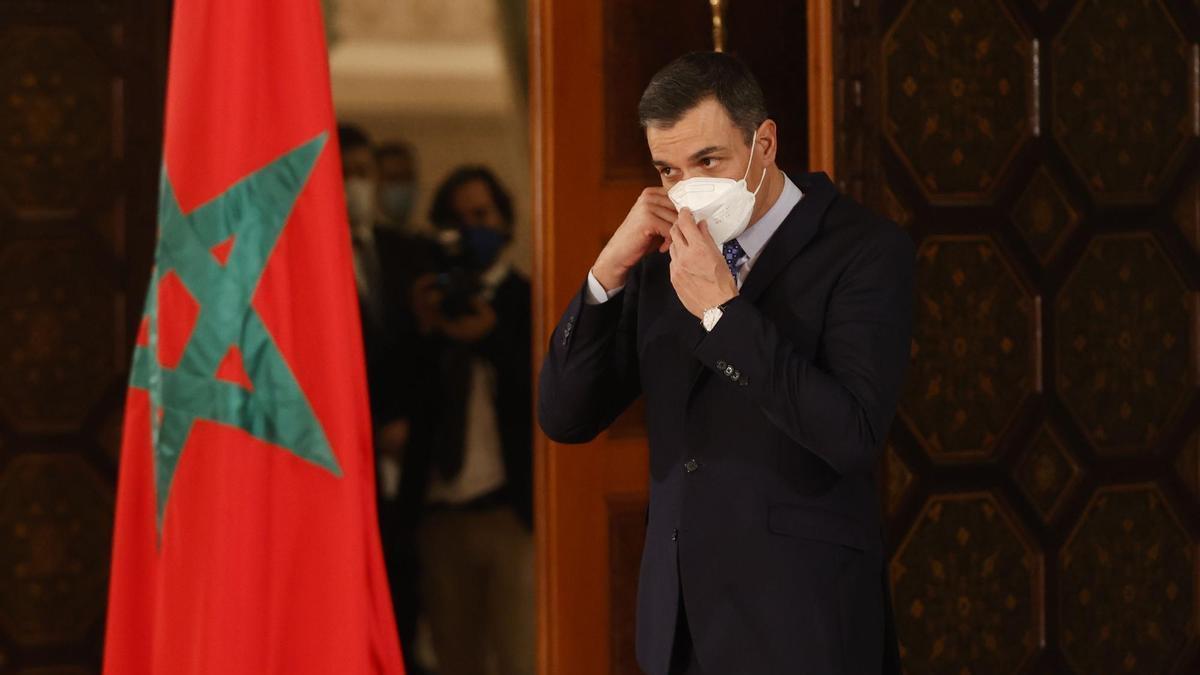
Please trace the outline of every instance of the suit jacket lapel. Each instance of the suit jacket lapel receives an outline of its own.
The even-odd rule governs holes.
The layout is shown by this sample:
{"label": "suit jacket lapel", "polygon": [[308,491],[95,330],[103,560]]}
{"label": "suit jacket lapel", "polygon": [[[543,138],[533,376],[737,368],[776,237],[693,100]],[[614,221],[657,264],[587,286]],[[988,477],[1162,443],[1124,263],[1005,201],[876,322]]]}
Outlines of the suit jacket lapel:
{"label": "suit jacket lapel", "polygon": [[[815,234],[826,211],[838,193],[825,172],[803,174],[797,182],[804,196],[788,215],[768,242],[749,273],[739,293],[740,297],[751,303],[755,303],[770,284],[800,252]],[[692,359],[689,371],[689,397],[708,369],[696,359]],[[700,335],[690,331],[684,335],[696,336],[696,343],[703,337],[700,323],[684,309],[683,313],[694,328],[699,326]]]}
{"label": "suit jacket lapel", "polygon": [[792,260],[814,236],[825,213],[837,193],[832,183],[824,173],[809,173],[801,177],[797,182],[804,195],[800,202],[792,210],[769,241],[747,276],[739,296],[754,304],[778,274],[783,271]]}

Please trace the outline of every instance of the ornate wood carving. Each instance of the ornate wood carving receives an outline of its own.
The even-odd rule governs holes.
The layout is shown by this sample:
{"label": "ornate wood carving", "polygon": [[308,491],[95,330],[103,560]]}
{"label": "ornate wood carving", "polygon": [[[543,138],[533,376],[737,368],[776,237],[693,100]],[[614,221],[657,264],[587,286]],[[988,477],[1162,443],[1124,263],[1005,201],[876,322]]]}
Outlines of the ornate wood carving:
{"label": "ornate wood carving", "polygon": [[0,529],[0,673],[74,674],[99,671],[110,549],[117,443],[134,330],[141,313],[155,231],[169,3],[103,0],[11,0],[0,3],[0,325]]}
{"label": "ornate wood carving", "polygon": [[[1196,555],[1200,497],[1200,308],[1200,167],[1195,90],[1200,4],[1156,0],[1116,3],[1100,0],[939,2],[935,0],[841,0],[838,7],[837,163],[839,184],[902,225],[919,244],[917,313],[912,368],[883,466],[899,633],[908,673],[1013,672],[1200,672]],[[999,576],[961,564],[1008,550],[1021,592],[998,594]],[[989,255],[953,263],[953,252],[986,240]],[[986,509],[996,514],[987,540],[978,539],[969,521],[987,522]],[[958,527],[932,521],[938,507]],[[992,627],[976,622],[991,610]]]}

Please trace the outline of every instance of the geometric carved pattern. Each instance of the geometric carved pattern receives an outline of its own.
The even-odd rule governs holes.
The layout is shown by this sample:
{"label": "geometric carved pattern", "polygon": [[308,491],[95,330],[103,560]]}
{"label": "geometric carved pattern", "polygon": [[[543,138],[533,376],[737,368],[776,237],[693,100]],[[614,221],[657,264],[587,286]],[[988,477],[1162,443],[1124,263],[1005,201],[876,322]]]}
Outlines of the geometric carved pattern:
{"label": "geometric carved pattern", "polygon": [[1098,451],[1115,454],[1137,453],[1154,443],[1176,417],[1194,389],[1191,358],[1192,295],[1150,234],[1121,234],[1095,237],[1060,292],[1056,303],[1058,389],[1068,409]]}
{"label": "geometric carved pattern", "polygon": [[965,672],[1008,674],[1017,672],[1038,647],[1042,634],[1041,559],[1016,521],[991,492],[932,497],[893,557],[891,567],[900,650],[907,673],[960,675]]}
{"label": "geometric carved pattern", "polygon": [[1152,200],[1164,176],[1189,139],[1191,127],[1189,99],[1191,47],[1159,0],[1120,2],[1109,0],[1082,1],[1054,43],[1054,131],[1071,161],[1097,199],[1110,202]]}
{"label": "geometric carved pattern", "polygon": [[983,459],[993,455],[999,438],[1008,428],[1026,396],[1034,389],[1036,311],[1034,299],[1028,294],[989,236],[939,236],[927,238],[917,252],[917,289],[918,297],[912,345],[912,363],[899,410],[934,461],[957,461]]}
{"label": "geometric carved pattern", "polygon": [[95,251],[81,240],[40,239],[15,242],[0,251],[0,321],[4,326],[0,338],[0,411],[21,431],[66,431],[75,428],[111,381],[117,366],[114,353],[117,348],[116,291],[94,258]]}
{"label": "geometric carved pattern", "polygon": [[1052,430],[1044,424],[1033,440],[1028,451],[1017,466],[1016,479],[1018,486],[1047,522],[1051,520],[1065,499],[1081,479],[1081,472],[1078,464]]}
{"label": "geometric carved pattern", "polygon": [[98,448],[117,449],[123,413],[123,391],[132,345],[129,329],[139,317],[154,248],[157,177],[161,170],[162,111],[171,5],[155,0],[0,0],[0,447],[0,590],[0,674],[81,675],[100,672],[108,561],[112,545],[112,478],[117,463]]}
{"label": "geometric carved pattern", "polygon": [[78,208],[83,190],[100,172],[112,153],[113,80],[103,68],[103,62],[75,29],[60,27],[38,27],[26,25],[0,32],[0,201],[19,211],[69,213]]}
{"label": "geometric carved pattern", "polygon": [[[879,460],[886,537],[913,581],[900,577],[895,588],[897,626],[908,675],[931,673],[1200,673],[1200,511],[1200,285],[1200,106],[1193,67],[1200,41],[1200,0],[834,0],[835,31],[842,36],[835,59],[836,155],[859,182],[875,184],[862,201],[905,226],[919,246],[911,360],[890,441]],[[1025,541],[1049,568],[1037,593],[1048,639],[1023,664],[995,663],[986,645],[954,650],[957,624],[949,619],[927,628],[930,602],[911,603],[929,587],[927,561],[943,561],[951,528],[934,539],[920,534],[929,524],[910,520],[929,500],[985,492],[995,495],[1003,514],[1038,533]],[[986,235],[999,268],[945,261],[947,241]],[[1104,487],[1120,481],[1162,486],[1156,512]],[[987,287],[998,297],[1029,296],[1030,308],[988,308]],[[964,596],[986,595],[985,581],[970,581]],[[985,383],[998,397],[985,406],[975,383]],[[999,647],[1020,654],[1026,644],[1011,636]],[[1157,526],[1164,532],[1158,547],[1141,530]],[[969,138],[977,120],[993,135]],[[1003,619],[1003,626],[1030,624],[1024,615]],[[1126,535],[1121,511],[1130,511],[1134,532]],[[977,312],[1001,316],[998,331]],[[976,144],[954,156],[960,137]],[[1095,492],[1114,499],[1105,511]]]}
{"label": "geometric carved pattern", "polygon": [[1165,673],[1171,668],[1196,628],[1196,551],[1185,530],[1169,508],[1156,484],[1102,488],[1095,494],[1060,554],[1062,629],[1062,646],[1075,673],[1086,674],[1114,672],[1141,673]]}
{"label": "geometric carved pattern", "polygon": [[915,477],[912,472],[895,450],[891,442],[887,442],[884,456],[884,476],[885,512],[889,517],[894,515],[906,497]]}
{"label": "geometric carved pattern", "polygon": [[950,4],[942,0],[912,0],[883,40],[884,73],[883,77],[884,133],[923,192],[934,202],[983,201],[991,191],[997,179],[1029,133],[1029,91],[1030,57],[1028,40],[1000,0]]}
{"label": "geometric carved pattern", "polygon": [[9,635],[28,646],[67,642],[81,638],[101,616],[105,598],[113,498],[94,471],[76,454],[63,453],[42,455],[24,454],[13,460],[0,476],[0,620]]}
{"label": "geometric carved pattern", "polygon": [[1079,216],[1044,166],[1038,169],[1014,208],[1013,219],[1018,229],[1043,264],[1047,264],[1078,223]]}

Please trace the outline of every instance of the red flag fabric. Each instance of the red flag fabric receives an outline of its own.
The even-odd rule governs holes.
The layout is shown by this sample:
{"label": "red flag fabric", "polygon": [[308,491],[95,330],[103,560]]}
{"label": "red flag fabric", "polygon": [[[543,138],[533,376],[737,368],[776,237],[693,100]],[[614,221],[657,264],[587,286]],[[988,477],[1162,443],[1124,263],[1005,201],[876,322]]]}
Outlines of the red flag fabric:
{"label": "red flag fabric", "polygon": [[371,438],[361,338],[321,11],[318,0],[175,0],[156,258],[132,369],[123,438],[104,665],[107,675],[401,674],[403,669],[382,559],[376,516]]}

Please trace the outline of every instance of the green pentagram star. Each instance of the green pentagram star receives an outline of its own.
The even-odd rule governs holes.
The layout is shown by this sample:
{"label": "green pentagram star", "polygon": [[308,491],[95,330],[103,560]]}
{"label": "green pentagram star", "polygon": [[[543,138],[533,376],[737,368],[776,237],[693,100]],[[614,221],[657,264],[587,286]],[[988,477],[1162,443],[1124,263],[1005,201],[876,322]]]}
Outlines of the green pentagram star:
{"label": "green pentagram star", "polygon": [[[321,425],[292,372],[251,303],[256,286],[293,207],[327,141],[325,132],[234,183],[224,193],[184,215],[164,167],[162,174],[156,256],[145,307],[150,344],[135,350],[130,386],[149,391],[152,444],[154,455],[157,520],[160,532],[174,473],[194,422],[206,420],[242,429],[256,438],[278,446],[341,477],[341,469]],[[173,369],[162,366],[158,358],[158,289],[162,278],[173,271],[200,307],[179,363]],[[252,389],[215,377],[222,360],[232,347],[239,348]],[[211,252],[217,245],[233,242],[223,263]]]}

